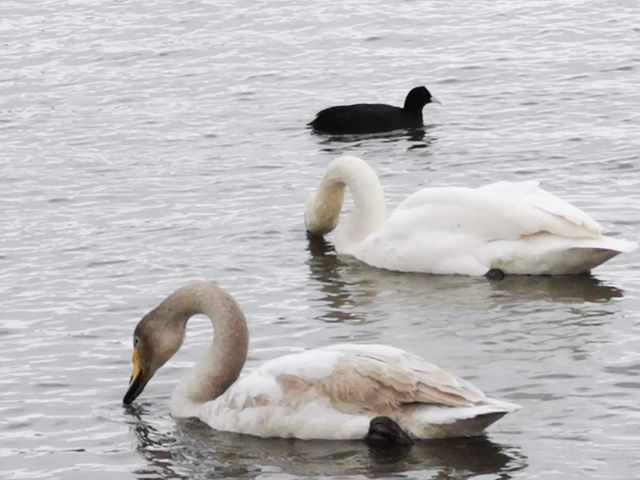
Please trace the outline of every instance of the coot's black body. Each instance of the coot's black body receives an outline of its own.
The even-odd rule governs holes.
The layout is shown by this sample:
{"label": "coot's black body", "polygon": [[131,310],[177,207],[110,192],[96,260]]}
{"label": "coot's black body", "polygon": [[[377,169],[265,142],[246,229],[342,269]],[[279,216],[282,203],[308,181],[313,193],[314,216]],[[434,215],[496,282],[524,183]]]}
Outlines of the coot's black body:
{"label": "coot's black body", "polygon": [[399,129],[414,128],[423,126],[422,108],[433,101],[439,103],[424,86],[414,88],[407,94],[403,108],[382,104],[359,104],[330,107],[319,112],[314,120],[308,124],[316,131],[333,134],[366,133],[376,133]]}

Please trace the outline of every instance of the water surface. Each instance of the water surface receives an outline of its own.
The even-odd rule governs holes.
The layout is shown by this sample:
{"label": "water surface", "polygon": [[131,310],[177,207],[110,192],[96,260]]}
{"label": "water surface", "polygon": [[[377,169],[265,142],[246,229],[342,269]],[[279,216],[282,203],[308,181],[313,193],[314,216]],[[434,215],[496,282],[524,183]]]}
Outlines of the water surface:
{"label": "water surface", "polygon": [[[0,318],[0,476],[7,479],[162,478],[496,478],[626,479],[639,477],[640,254],[621,256],[595,270],[593,277],[486,279],[408,275],[379,271],[335,255],[329,244],[309,243],[303,230],[302,205],[330,160],[343,153],[361,155],[379,172],[391,207],[420,186],[460,184],[474,186],[495,180],[540,179],[546,188],[590,212],[612,235],[637,240],[640,230],[639,37],[637,4],[630,1],[324,2],[313,5],[290,2],[119,1],[4,1],[0,26],[3,52],[0,62],[0,291],[3,297]],[[174,289],[194,279],[214,279],[234,294],[248,317],[253,340],[246,369],[287,352],[344,341],[389,343],[412,351],[471,380],[490,395],[521,403],[524,409],[499,421],[484,438],[422,443],[407,451],[373,452],[358,442],[309,442],[258,439],[214,432],[196,421],[176,421],[167,413],[170,390],[182,373],[208,347],[210,325],[204,318],[191,321],[185,349],[156,376],[134,408],[120,405],[130,373],[131,337],[136,321]],[[408,89],[423,83],[445,104],[426,106],[424,131],[341,138],[314,136],[304,127],[317,111],[329,105],[365,101],[401,104]]]}

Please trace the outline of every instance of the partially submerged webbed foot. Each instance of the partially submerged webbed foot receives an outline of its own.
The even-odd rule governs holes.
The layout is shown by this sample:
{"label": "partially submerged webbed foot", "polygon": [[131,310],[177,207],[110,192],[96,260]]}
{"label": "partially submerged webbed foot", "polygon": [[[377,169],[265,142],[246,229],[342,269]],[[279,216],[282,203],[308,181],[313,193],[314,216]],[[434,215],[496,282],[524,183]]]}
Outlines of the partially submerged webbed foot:
{"label": "partially submerged webbed foot", "polygon": [[397,423],[388,417],[383,416],[379,416],[371,419],[369,430],[365,438],[365,442],[378,446],[385,444],[404,445],[411,445],[413,442],[409,435],[401,429]]}
{"label": "partially submerged webbed foot", "polygon": [[500,269],[494,268],[492,268],[486,272],[485,275],[488,279],[493,280],[503,280],[505,277],[505,272]]}

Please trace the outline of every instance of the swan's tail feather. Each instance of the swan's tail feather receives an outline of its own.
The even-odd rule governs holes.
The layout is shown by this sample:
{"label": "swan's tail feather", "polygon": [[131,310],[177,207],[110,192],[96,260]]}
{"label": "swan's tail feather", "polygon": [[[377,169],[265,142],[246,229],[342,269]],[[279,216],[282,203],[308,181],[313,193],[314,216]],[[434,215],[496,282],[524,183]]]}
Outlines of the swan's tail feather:
{"label": "swan's tail feather", "polygon": [[428,406],[415,413],[412,424],[408,429],[410,434],[417,438],[440,438],[481,435],[485,429],[507,414],[518,410],[522,407],[518,404],[487,398],[480,403],[469,407],[458,407]]}
{"label": "swan's tail feather", "polygon": [[538,234],[522,237],[516,242],[493,242],[487,258],[492,258],[489,263],[489,268],[496,268],[510,274],[545,275],[556,275],[588,273],[593,269],[621,253],[633,252],[638,246],[635,242],[604,236],[596,238],[573,238],[563,237],[547,233]]}
{"label": "swan's tail feather", "polygon": [[591,245],[587,244],[585,246],[607,250],[611,250],[620,253],[628,253],[632,252],[638,248],[638,244],[635,242],[617,238],[606,236],[601,236],[595,243]]}
{"label": "swan's tail feather", "polygon": [[582,247],[575,247],[567,250],[564,254],[565,265],[567,263],[566,271],[561,273],[586,273],[623,252],[606,248]]}
{"label": "swan's tail feather", "polygon": [[632,252],[638,248],[638,243],[620,239],[604,236],[594,241],[587,241],[583,244],[580,244],[567,249],[560,255],[563,257],[558,259],[556,264],[562,268],[563,264],[566,271],[558,273],[585,273],[607,261],[621,253],[627,253]]}
{"label": "swan's tail feather", "polygon": [[451,437],[458,437],[463,436],[468,437],[482,435],[489,426],[494,423],[508,413],[506,412],[494,412],[490,413],[479,414],[475,417],[466,419],[461,419],[456,421],[452,424],[439,425],[439,430],[442,438]]}

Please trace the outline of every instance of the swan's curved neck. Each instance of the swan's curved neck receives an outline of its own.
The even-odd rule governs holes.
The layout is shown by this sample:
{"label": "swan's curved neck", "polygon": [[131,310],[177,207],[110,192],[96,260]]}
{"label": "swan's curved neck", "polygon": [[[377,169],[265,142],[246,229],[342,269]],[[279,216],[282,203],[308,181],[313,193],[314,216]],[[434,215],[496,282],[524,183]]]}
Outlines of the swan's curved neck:
{"label": "swan's curved neck", "polygon": [[368,164],[359,158],[346,156],[334,160],[329,166],[316,193],[307,205],[305,216],[306,227],[308,232],[315,235],[325,235],[336,227],[344,200],[345,188],[348,187],[353,197],[354,204],[353,209],[349,217],[340,227],[343,242],[357,242],[362,240],[382,226],[386,216],[386,210],[383,189],[376,174]]}
{"label": "swan's curved neck", "polygon": [[175,318],[182,318],[185,323],[192,316],[198,314],[206,314],[212,322],[214,330],[214,339],[208,352],[180,381],[173,393],[171,403],[171,411],[174,416],[194,416],[193,408],[205,402],[216,398],[225,392],[238,378],[247,356],[249,337],[247,326],[243,313],[231,296],[215,284],[202,282],[179,290],[166,301],[175,312]]}

